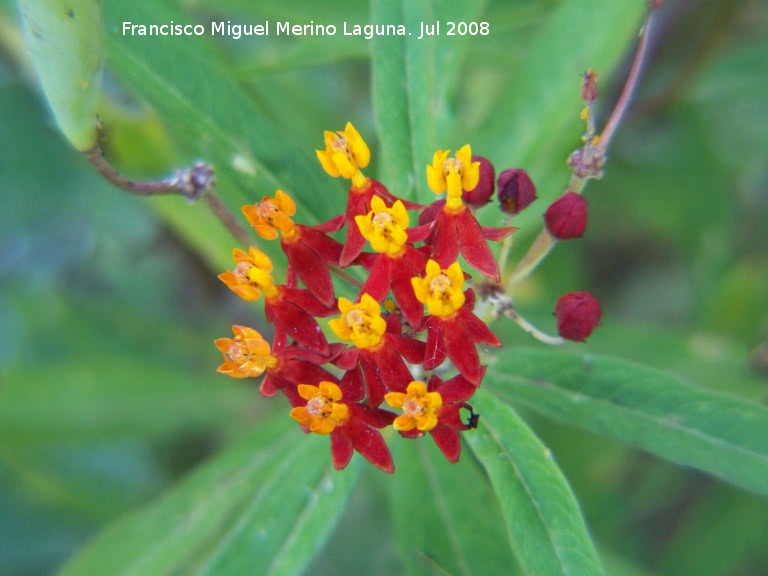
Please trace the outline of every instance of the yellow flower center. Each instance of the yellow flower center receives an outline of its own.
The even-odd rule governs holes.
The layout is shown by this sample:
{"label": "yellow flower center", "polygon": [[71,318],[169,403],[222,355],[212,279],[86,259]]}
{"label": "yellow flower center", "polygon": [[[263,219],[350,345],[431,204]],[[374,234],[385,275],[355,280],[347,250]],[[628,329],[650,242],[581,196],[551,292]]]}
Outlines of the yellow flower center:
{"label": "yellow flower center", "polygon": [[385,400],[391,407],[403,409],[403,414],[395,419],[393,424],[395,429],[401,431],[409,431],[416,428],[420,431],[430,431],[438,424],[438,413],[442,405],[442,396],[436,392],[428,392],[426,384],[420,381],[412,381],[407,388],[406,393],[389,393],[385,395]]}
{"label": "yellow flower center", "polygon": [[215,341],[216,347],[225,355],[223,364],[218,368],[219,372],[238,378],[253,377],[260,376],[265,370],[275,368],[278,363],[278,358],[270,354],[270,346],[256,330],[243,326],[233,325],[234,338],[222,338]]}
{"label": "yellow flower center", "polygon": [[325,150],[316,150],[317,157],[325,171],[333,177],[341,176],[352,180],[353,187],[361,188],[369,181],[362,173],[360,169],[366,167],[370,160],[370,152],[365,142],[351,123],[347,123],[345,130],[336,132],[326,131],[324,137],[326,146]]}
{"label": "yellow flower center", "polygon": [[380,344],[386,331],[386,322],[381,316],[379,303],[368,294],[364,292],[359,303],[354,304],[346,298],[340,297],[338,303],[339,309],[342,313],[340,318],[329,321],[329,325],[336,335],[343,340],[352,342],[358,349],[373,348]]}
{"label": "yellow flower center", "polygon": [[243,213],[256,232],[264,239],[269,240],[277,238],[278,232],[282,232],[284,238],[289,239],[294,237],[296,233],[295,225],[291,217],[296,213],[296,206],[292,199],[283,191],[278,189],[275,193],[275,198],[265,197],[256,205],[247,205],[242,208]]}
{"label": "yellow flower center", "polygon": [[447,198],[445,210],[453,212],[459,211],[463,207],[462,194],[463,190],[471,191],[475,188],[479,180],[479,162],[472,162],[472,155],[470,146],[466,145],[456,152],[456,156],[448,159],[449,150],[445,151],[440,150],[435,153],[432,165],[427,165],[427,177],[428,183],[433,192],[440,194],[447,191]]}
{"label": "yellow flower center", "polygon": [[289,415],[303,425],[309,427],[310,431],[323,435],[331,433],[336,427],[343,424],[349,417],[348,405],[337,402],[342,399],[342,393],[338,385],[328,381],[323,381],[317,386],[302,384],[298,385],[298,394],[308,402],[305,407],[295,407]]}
{"label": "yellow flower center", "polygon": [[403,254],[403,247],[409,238],[405,230],[409,224],[409,219],[406,209],[401,201],[396,201],[391,208],[387,208],[383,200],[375,195],[371,200],[371,210],[366,216],[360,215],[355,217],[355,221],[363,237],[370,242],[372,247],[375,251],[397,257]]}
{"label": "yellow flower center", "polygon": [[463,291],[464,276],[458,263],[453,264],[443,271],[434,260],[429,260],[426,267],[426,278],[413,277],[411,281],[417,300],[427,305],[428,310],[430,315],[446,318],[451,316],[464,305],[465,299]]}

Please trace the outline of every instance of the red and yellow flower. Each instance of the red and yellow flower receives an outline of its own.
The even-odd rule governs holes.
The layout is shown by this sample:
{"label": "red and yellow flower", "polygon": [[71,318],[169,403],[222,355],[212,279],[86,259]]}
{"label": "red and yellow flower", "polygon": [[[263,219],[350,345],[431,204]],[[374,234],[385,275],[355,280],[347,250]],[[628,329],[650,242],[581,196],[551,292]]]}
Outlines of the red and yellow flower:
{"label": "red and yellow flower", "polygon": [[500,341],[490,330],[485,323],[471,312],[474,302],[474,293],[471,289],[463,292],[464,276],[458,263],[454,263],[446,269],[441,268],[439,264],[433,260],[429,260],[426,266],[426,273],[423,278],[414,277],[411,281],[416,298],[428,307],[429,315],[426,322],[427,333],[426,352],[423,368],[430,370],[440,365],[447,355],[461,374],[478,387],[483,374],[475,344],[482,344],[492,346],[500,346]]}
{"label": "red and yellow flower", "polygon": [[330,327],[340,339],[353,343],[355,347],[345,357],[343,368],[348,370],[341,381],[351,389],[365,394],[370,406],[379,406],[388,390],[401,391],[412,378],[404,359],[412,363],[420,363],[424,357],[424,343],[401,335],[399,322],[392,314],[387,321],[381,315],[381,308],[378,302],[365,292],[356,304],[342,297],[338,304],[341,317],[329,321]]}
{"label": "red and yellow flower", "polygon": [[282,190],[277,190],[274,198],[266,197],[256,204],[242,207],[243,213],[256,232],[263,238],[270,240],[281,236],[281,247],[288,258],[288,285],[293,286],[294,274],[300,278],[310,292],[323,304],[330,307],[334,306],[335,298],[333,284],[327,264],[338,265],[343,246],[325,233],[339,230],[344,220],[340,217],[314,227],[295,224],[291,217],[295,214],[296,206],[292,199]]}
{"label": "red and yellow flower", "polygon": [[[466,401],[474,394],[476,387],[460,374],[444,382],[434,374],[427,384],[420,381],[411,382],[408,386],[406,393],[388,393],[384,399],[391,407],[402,409],[403,413],[394,420],[393,425],[405,438],[417,438],[428,432],[448,460],[452,462],[458,461],[461,447],[459,433],[475,427],[477,418]],[[466,424],[462,421],[460,411],[463,408],[470,411],[470,421]]]}

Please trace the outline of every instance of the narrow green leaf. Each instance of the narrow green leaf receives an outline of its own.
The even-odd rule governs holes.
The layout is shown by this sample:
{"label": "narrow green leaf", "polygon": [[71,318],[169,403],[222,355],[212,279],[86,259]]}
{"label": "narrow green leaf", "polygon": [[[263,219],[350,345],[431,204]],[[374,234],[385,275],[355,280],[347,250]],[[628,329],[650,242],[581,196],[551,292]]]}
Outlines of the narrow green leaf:
{"label": "narrow green leaf", "polygon": [[695,467],[751,490],[768,494],[768,408],[746,400],[697,389],[671,376],[647,367],[616,359],[546,350],[532,349],[509,351],[488,369],[486,383],[496,396],[507,402],[519,403],[548,416],[623,441],[680,464]]}
{"label": "narrow green leaf", "polygon": [[[127,88],[153,106],[180,146],[192,158],[204,159],[214,164],[217,172],[217,192],[239,218],[241,205],[255,202],[281,188],[295,200],[298,209],[297,220],[312,224],[342,212],[339,202],[317,202],[318,195],[324,190],[334,190],[334,182],[325,174],[316,159],[314,148],[322,144],[322,133],[314,141],[297,144],[235,83],[226,71],[226,65],[217,55],[209,35],[211,23],[206,23],[207,31],[205,37],[144,36],[123,34],[124,23],[156,23],[185,20],[183,14],[163,1],[139,0],[129,5],[123,2],[107,2],[105,6],[107,66]],[[216,261],[216,254],[231,255],[232,241],[222,234],[206,235],[205,230],[222,231],[201,201],[195,209],[203,215],[193,215],[190,210],[184,210],[178,198],[172,198],[173,202],[162,202],[161,212],[211,261]],[[266,250],[276,249],[272,243]]]}
{"label": "narrow green leaf", "polygon": [[244,441],[231,448],[183,482],[179,487],[155,503],[113,525],[83,550],[62,572],[62,576],[114,575],[119,576],[137,575],[152,576],[185,574],[227,576],[250,574],[280,575],[300,573],[320,546],[339,516],[357,481],[362,464],[357,458],[343,473],[332,470],[327,438],[305,435],[287,418],[266,424]]}
{"label": "narrow green leaf", "polygon": [[96,142],[96,117],[95,106],[100,90],[100,69],[103,46],[103,22],[101,3],[97,0],[19,0],[29,50],[46,96],[59,126],[67,138],[76,149],[83,151],[90,149]]}
{"label": "narrow green leaf", "polygon": [[483,9],[484,2],[461,1],[441,4],[426,0],[392,2],[381,0],[373,0],[371,4],[372,20],[379,24],[404,23],[406,36],[379,36],[373,40],[373,95],[376,123],[380,139],[383,179],[398,196],[429,202],[432,195],[426,188],[426,166],[438,148],[459,147],[467,142],[452,143],[443,141],[451,133],[452,111],[449,104],[449,96],[453,93],[466,48],[472,36],[455,34],[450,36],[449,22],[473,22]]}
{"label": "narrow green leaf", "polygon": [[473,398],[473,405],[481,415],[478,431],[464,435],[472,450],[485,468],[500,502],[514,550],[525,573],[532,575],[596,576],[603,572],[574,495],[549,451],[511,408],[501,403],[485,390],[479,390]]}
{"label": "narrow green leaf", "polygon": [[392,484],[392,499],[399,547],[410,575],[442,576],[446,574],[467,576],[475,574],[514,574],[515,559],[506,537],[503,519],[490,487],[480,468],[467,452],[463,455],[460,463],[451,465],[438,450],[429,436],[415,441],[398,439],[395,454],[398,468]]}

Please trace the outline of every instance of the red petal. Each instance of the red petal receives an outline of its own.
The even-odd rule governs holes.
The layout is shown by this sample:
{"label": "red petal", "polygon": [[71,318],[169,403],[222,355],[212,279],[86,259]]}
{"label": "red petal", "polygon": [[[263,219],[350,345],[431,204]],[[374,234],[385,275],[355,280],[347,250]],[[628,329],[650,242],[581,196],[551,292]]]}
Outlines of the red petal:
{"label": "red petal", "polygon": [[425,342],[396,334],[389,333],[385,335],[385,345],[390,346],[408,362],[412,364],[419,364],[424,361],[426,346]]}
{"label": "red petal", "polygon": [[458,312],[458,318],[465,326],[474,342],[478,344],[483,344],[491,346],[501,346],[501,342],[485,323],[481,320],[467,308],[463,307]]}
{"label": "red petal", "polygon": [[304,283],[309,291],[321,302],[328,307],[333,306],[335,299],[333,286],[330,274],[325,264],[315,251],[311,249],[300,241],[290,243],[281,240],[282,247],[288,259],[289,269],[294,271]]}
{"label": "red petal", "polygon": [[418,242],[422,242],[426,240],[429,235],[432,231],[432,222],[415,227],[409,228],[406,231],[408,239],[407,241],[412,244]]}
{"label": "red petal", "polygon": [[419,216],[418,221],[419,226],[433,223],[436,219],[438,215],[442,210],[446,202],[444,199],[442,200],[438,200],[433,203],[427,207],[421,212]]}
{"label": "red petal", "polygon": [[[443,400],[444,405],[454,402],[463,402],[472,397],[477,387],[460,374],[458,374],[444,383],[436,389],[440,394]],[[482,367],[483,375],[486,367]]]}
{"label": "red petal", "polygon": [[444,322],[445,344],[447,354],[457,369],[462,374],[472,383],[479,387],[483,372],[480,366],[478,353],[469,333],[463,323],[458,320],[458,317],[454,319]]}
{"label": "red petal", "polygon": [[359,349],[353,347],[346,348],[331,362],[336,366],[342,370],[351,370],[357,365],[359,356]]}
{"label": "red petal", "polygon": [[350,410],[353,418],[362,422],[374,428],[380,429],[388,426],[392,424],[397,415],[390,411],[377,408],[371,408],[363,404],[355,403],[350,405]]}
{"label": "red petal", "polygon": [[325,233],[330,233],[335,232],[341,229],[345,222],[345,214],[341,214],[325,222],[315,225],[311,226],[310,228],[317,231]]}
{"label": "red petal", "polygon": [[339,427],[330,433],[331,445],[331,449],[334,467],[339,470],[343,469],[347,466],[353,455],[354,451],[352,444],[342,432]]}
{"label": "red petal", "polygon": [[314,318],[305,311],[289,301],[284,299],[267,301],[265,306],[276,327],[276,333],[278,328],[303,345],[327,355],[329,350],[327,341]]}
{"label": "red petal", "polygon": [[457,230],[457,220],[455,214],[448,214],[441,210],[437,216],[433,241],[434,247],[432,257],[442,268],[446,268],[452,264],[457,260],[459,252],[459,233]]}
{"label": "red petal", "polygon": [[409,200],[400,199],[391,193],[389,191],[381,182],[371,179],[370,178],[371,188],[371,193],[367,200],[370,202],[370,198],[374,195],[378,196],[384,200],[388,207],[391,207],[397,200],[401,201],[407,210],[420,210],[424,208],[424,206],[419,204],[408,201]]}
{"label": "red petal", "polygon": [[501,281],[498,265],[484,238],[478,222],[469,210],[465,210],[456,215],[458,234],[458,241],[461,253],[469,265],[483,274],[492,278],[497,282]]}
{"label": "red petal", "polygon": [[326,234],[318,231],[314,228],[301,226],[301,233],[299,241],[307,246],[326,262],[336,265],[339,261],[342,249],[343,248],[341,244]]}
{"label": "red petal", "polygon": [[366,241],[360,232],[354,220],[355,216],[367,214],[368,210],[363,194],[356,190],[358,189],[351,188],[348,195],[345,217],[345,222],[347,226],[346,238],[339,262],[340,267],[346,267],[352,263],[362,251]]}
{"label": "red petal", "polygon": [[501,240],[505,238],[517,230],[519,229],[515,227],[481,227],[481,231],[483,236],[486,240],[495,241]]}
{"label": "red petal", "polygon": [[353,225],[348,225],[346,238],[339,261],[339,265],[343,268],[349,266],[360,254],[365,246],[366,240],[360,232],[354,220],[351,221]]}
{"label": "red petal", "polygon": [[293,303],[301,309],[316,317],[322,317],[337,314],[338,310],[335,304],[331,306],[327,306],[322,303],[306,289],[283,287],[281,290],[281,294],[284,299]]}
{"label": "red petal", "polygon": [[[424,260],[424,266],[418,271],[414,269],[410,261],[406,260],[407,256],[401,258],[393,262],[391,274],[392,293],[405,319],[414,329],[419,330],[424,319],[424,305],[416,299],[411,282],[411,278],[420,274],[426,266],[426,257]],[[413,250],[414,255],[419,255],[412,257],[418,261],[423,257],[422,253],[417,250]]]}
{"label": "red petal", "polygon": [[266,397],[271,397],[277,394],[278,390],[273,384],[272,380],[268,373],[262,381],[259,390],[262,395]]}
{"label": "red petal", "polygon": [[434,428],[430,432],[436,444],[441,451],[450,462],[454,463],[459,460],[461,447],[459,433],[454,429],[450,427],[439,424]]}
{"label": "red petal", "polygon": [[371,270],[369,275],[361,289],[359,299],[363,293],[368,293],[371,297],[380,302],[385,298],[390,291],[391,273],[391,267],[392,259],[384,254],[380,254]]}
{"label": "red petal", "polygon": [[443,321],[435,317],[430,317],[427,321],[427,338],[425,356],[423,363],[424,369],[431,370],[437,367],[444,361],[446,354],[444,339]]}
{"label": "red petal", "polygon": [[355,367],[347,371],[342,378],[340,383],[340,387],[342,391],[342,399],[355,402],[362,400],[364,397],[364,381],[362,369],[358,364]]}
{"label": "red petal", "polygon": [[344,425],[337,428],[360,454],[370,462],[385,472],[394,473],[394,466],[390,452],[380,433],[372,428],[352,418]]}
{"label": "red petal", "polygon": [[405,392],[408,385],[413,379],[401,356],[393,349],[385,345],[379,348],[375,354],[375,360],[379,370],[379,374],[381,379],[389,391]]}
{"label": "red petal", "polygon": [[381,404],[387,391],[387,389],[379,374],[378,367],[372,352],[368,350],[361,350],[360,357],[360,364],[362,368],[365,381],[365,387],[367,400],[370,405],[376,407]]}

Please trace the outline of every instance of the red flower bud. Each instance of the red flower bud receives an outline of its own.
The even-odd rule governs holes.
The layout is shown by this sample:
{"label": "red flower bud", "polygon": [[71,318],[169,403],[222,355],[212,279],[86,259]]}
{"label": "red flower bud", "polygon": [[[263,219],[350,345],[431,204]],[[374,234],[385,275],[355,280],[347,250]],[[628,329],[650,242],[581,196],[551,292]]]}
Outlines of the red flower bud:
{"label": "red flower bud", "polygon": [[575,238],[581,236],[585,230],[587,221],[587,202],[582,196],[570,190],[549,206],[544,215],[546,226],[551,235],[560,240],[566,240]]}
{"label": "red flower bud", "polygon": [[497,184],[498,189],[497,196],[500,202],[500,208],[503,212],[514,215],[518,214],[529,205],[537,198],[535,186],[525,170],[521,169],[507,169],[500,174]]}
{"label": "red flower bud", "polygon": [[463,190],[462,195],[462,199],[464,203],[476,209],[481,207],[489,202],[495,188],[495,170],[491,162],[484,157],[473,155],[471,161],[480,163],[479,171],[479,181],[475,188],[471,191]]}
{"label": "red flower bud", "polygon": [[588,291],[567,293],[559,298],[556,304],[554,314],[557,321],[558,332],[564,339],[575,341],[584,341],[600,323],[601,310],[598,302]]}

